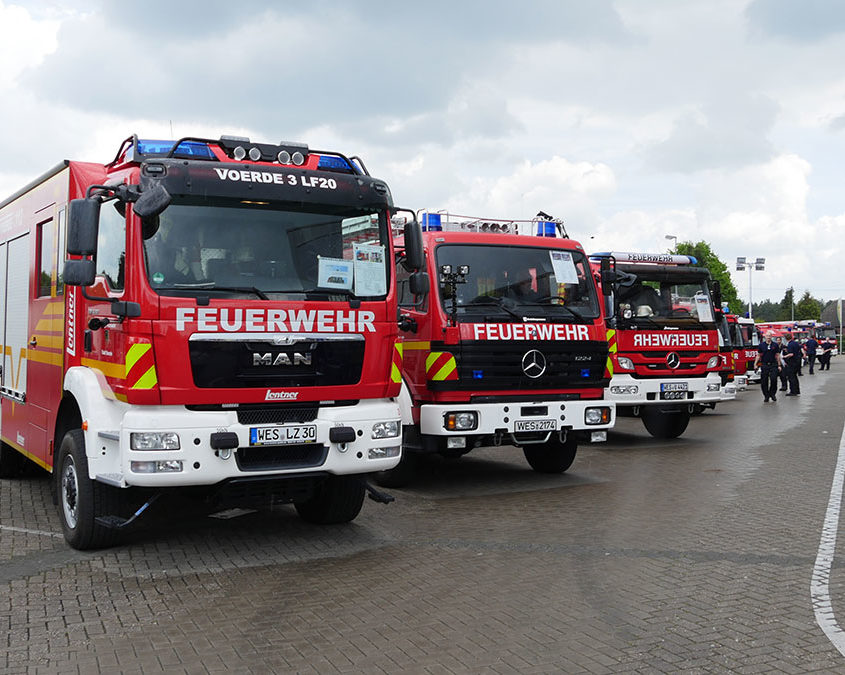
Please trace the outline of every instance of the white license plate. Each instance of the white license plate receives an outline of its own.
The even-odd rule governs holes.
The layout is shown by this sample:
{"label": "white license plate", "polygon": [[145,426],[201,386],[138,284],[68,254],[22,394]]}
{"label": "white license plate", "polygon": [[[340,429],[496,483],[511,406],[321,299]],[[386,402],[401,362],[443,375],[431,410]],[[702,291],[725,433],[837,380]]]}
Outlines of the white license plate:
{"label": "white license plate", "polygon": [[557,429],[557,424],[555,419],[538,419],[536,420],[518,420],[514,422],[514,432],[534,432],[553,431]]}
{"label": "white license plate", "polygon": [[286,426],[276,426],[250,427],[250,445],[255,446],[312,443],[316,442],[317,434],[317,425],[288,425]]}
{"label": "white license plate", "polygon": [[661,392],[674,391],[688,391],[688,383],[683,382],[681,383],[661,383]]}

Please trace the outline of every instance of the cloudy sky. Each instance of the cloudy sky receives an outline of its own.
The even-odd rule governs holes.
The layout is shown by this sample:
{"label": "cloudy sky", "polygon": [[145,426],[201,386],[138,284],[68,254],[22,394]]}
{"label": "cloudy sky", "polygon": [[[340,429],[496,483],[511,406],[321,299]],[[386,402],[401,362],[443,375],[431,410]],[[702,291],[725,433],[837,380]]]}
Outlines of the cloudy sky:
{"label": "cloudy sky", "polygon": [[[294,140],[364,158],[370,172],[388,181],[398,204],[485,217],[531,218],[539,209],[564,219],[570,235],[592,250],[666,251],[668,233],[684,240],[707,240],[726,264],[741,256],[767,258],[766,271],[753,273],[753,298],[779,300],[790,285],[825,299],[845,296],[845,192],[842,179],[845,154],[845,3],[834,0],[428,0],[411,4],[392,0],[310,0],[306,3],[229,0],[116,2],[104,0],[0,0],[0,200],[63,159],[109,162],[121,140],[133,133],[150,138],[236,134],[267,142]],[[748,300],[748,272],[733,272],[741,296]]]}

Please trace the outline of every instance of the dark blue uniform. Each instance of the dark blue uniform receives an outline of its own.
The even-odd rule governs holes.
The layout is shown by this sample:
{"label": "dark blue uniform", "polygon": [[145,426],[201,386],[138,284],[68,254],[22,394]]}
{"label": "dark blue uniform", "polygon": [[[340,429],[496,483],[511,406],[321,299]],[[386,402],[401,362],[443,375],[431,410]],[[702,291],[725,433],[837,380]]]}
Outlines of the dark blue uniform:
{"label": "dark blue uniform", "polygon": [[786,346],[786,352],[783,356],[789,385],[789,392],[785,395],[790,396],[796,396],[800,394],[798,375],[803,356],[803,352],[800,343],[794,339],[791,339]]}
{"label": "dark blue uniform", "polygon": [[804,349],[806,352],[809,368],[809,373],[814,375],[814,366],[816,358],[816,355],[819,344],[814,338],[810,337],[804,344]]}
{"label": "dark blue uniform", "polygon": [[761,373],[761,387],[764,398],[764,402],[768,402],[769,400],[776,401],[777,381],[779,367],[778,356],[781,350],[780,346],[769,338],[768,338],[758,345],[758,350],[759,354],[758,361],[760,365]]}

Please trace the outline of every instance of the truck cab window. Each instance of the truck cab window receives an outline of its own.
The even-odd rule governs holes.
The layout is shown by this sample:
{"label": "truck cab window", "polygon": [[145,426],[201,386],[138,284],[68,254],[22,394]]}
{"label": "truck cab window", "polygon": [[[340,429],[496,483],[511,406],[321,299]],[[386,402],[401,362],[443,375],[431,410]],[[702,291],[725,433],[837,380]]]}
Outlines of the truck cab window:
{"label": "truck cab window", "polygon": [[39,270],[38,297],[50,296],[53,278],[54,258],[55,225],[53,220],[48,220],[38,225],[38,240]]}
{"label": "truck cab window", "polygon": [[125,228],[126,224],[125,217],[119,214],[111,204],[105,204],[101,210],[96,260],[96,273],[104,277],[109,287],[114,290],[122,290],[124,286],[124,278],[126,243]]}

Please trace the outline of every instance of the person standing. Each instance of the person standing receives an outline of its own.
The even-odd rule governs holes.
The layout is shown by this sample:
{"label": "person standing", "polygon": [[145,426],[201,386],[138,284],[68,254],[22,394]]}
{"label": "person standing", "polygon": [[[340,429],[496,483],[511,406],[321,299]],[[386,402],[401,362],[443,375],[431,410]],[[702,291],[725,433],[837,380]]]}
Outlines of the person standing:
{"label": "person standing", "polygon": [[819,355],[820,370],[830,370],[830,362],[834,346],[833,341],[829,338],[825,338],[821,344],[821,348],[822,352],[820,356]]}
{"label": "person standing", "polygon": [[804,343],[803,347],[807,358],[809,369],[808,371],[810,375],[814,375],[814,366],[819,345],[819,344],[812,336]]}
{"label": "person standing", "polygon": [[764,341],[758,345],[758,353],[754,365],[755,369],[760,368],[761,374],[761,387],[764,398],[764,402],[772,401],[776,402],[777,380],[779,371],[782,370],[781,349],[779,345],[773,341],[773,333],[769,330],[765,335]]}
{"label": "person standing", "polygon": [[[782,367],[779,369],[778,376],[780,380],[780,391],[787,391],[787,373],[785,364],[782,360],[781,365]],[[786,353],[786,343],[783,336],[778,336],[776,340],[781,356]]]}
{"label": "person standing", "polygon": [[789,384],[789,391],[785,396],[796,396],[800,395],[800,388],[798,378],[798,373],[803,355],[802,349],[800,343],[794,339],[791,333],[787,333],[785,337],[788,339],[785,352],[782,357],[787,375],[787,379]]}

